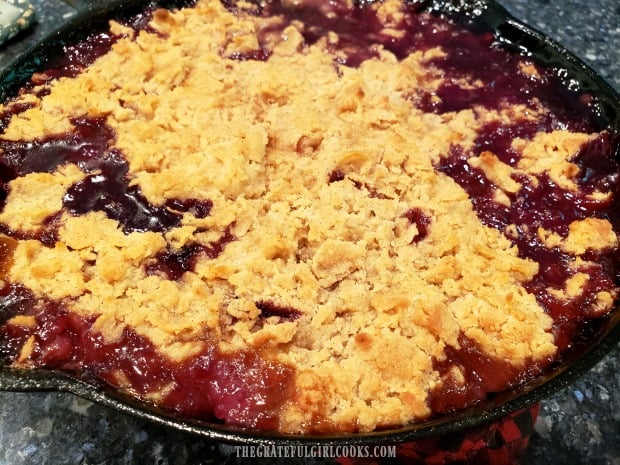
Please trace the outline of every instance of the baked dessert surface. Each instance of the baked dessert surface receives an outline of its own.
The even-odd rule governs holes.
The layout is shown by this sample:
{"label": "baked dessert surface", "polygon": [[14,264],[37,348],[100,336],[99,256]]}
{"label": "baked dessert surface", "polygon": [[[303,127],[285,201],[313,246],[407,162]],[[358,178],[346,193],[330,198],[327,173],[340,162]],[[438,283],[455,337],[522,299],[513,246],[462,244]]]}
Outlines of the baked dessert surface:
{"label": "baked dessert surface", "polygon": [[[614,163],[594,165],[595,183],[584,178],[585,156],[615,142],[605,131],[574,120],[534,93],[521,97],[489,91],[487,75],[455,71],[453,41],[440,37],[434,42],[404,31],[404,20],[450,33],[451,23],[392,0],[360,8],[346,4],[252,4],[199,0],[193,8],[154,11],[147,28],[111,22],[111,49],[75,74],[61,77],[35,76],[33,86],[2,106],[8,117],[0,142],[5,199],[2,211],[4,296],[15,314],[3,327],[16,367],[47,366],[79,371],[185,415],[222,419],[227,423],[292,433],[372,430],[411,423],[466,406],[541,371],[563,351],[581,321],[610,313],[616,298],[615,276],[608,259],[617,247],[616,231],[604,212],[613,206]],[[550,77],[528,60],[493,50],[491,38],[466,35],[468,46],[484,46],[511,68],[509,79],[537,86]],[[356,43],[351,28],[334,17],[367,27]]]}

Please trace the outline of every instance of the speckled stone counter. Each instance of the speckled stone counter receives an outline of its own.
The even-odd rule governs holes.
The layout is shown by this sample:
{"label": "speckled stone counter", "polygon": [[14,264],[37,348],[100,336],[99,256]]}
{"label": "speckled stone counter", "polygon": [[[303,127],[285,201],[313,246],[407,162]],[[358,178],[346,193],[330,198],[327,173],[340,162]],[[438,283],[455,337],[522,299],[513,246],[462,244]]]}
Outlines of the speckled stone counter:
{"label": "speckled stone counter", "polygon": [[[83,464],[162,465],[244,463],[230,447],[151,424],[67,394],[57,393],[4,393],[0,394],[0,465],[74,465]],[[573,384],[542,402],[540,414],[523,463],[530,465],[620,465],[620,346],[615,348],[588,373]],[[620,91],[620,2],[616,0],[499,0],[513,15],[560,42],[603,76],[611,85]],[[59,0],[31,0],[37,9],[39,23],[33,28],[0,48],[0,66],[5,66],[17,54],[75,13],[72,6]],[[307,463],[320,463],[311,458]]]}

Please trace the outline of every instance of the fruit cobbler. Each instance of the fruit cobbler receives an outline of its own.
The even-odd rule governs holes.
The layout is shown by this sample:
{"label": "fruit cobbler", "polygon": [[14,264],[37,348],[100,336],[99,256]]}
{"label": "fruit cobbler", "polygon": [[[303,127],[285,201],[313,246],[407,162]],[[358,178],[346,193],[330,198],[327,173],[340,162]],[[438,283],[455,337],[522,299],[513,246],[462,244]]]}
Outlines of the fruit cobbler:
{"label": "fruit cobbler", "polygon": [[395,0],[357,5],[345,0],[275,0],[258,3],[200,0],[184,8],[149,7],[139,15],[111,21],[108,29],[70,47],[0,107],[0,353],[5,363],[20,369],[44,368],[65,371],[89,382],[115,389],[182,416],[252,429],[296,433],[364,432],[414,423],[465,408],[535,377],[560,358],[588,322],[610,316],[617,296],[618,198],[617,133],[604,127],[594,109],[595,97],[566,87],[558,73],[501,47],[492,33],[425,10],[420,4]]}

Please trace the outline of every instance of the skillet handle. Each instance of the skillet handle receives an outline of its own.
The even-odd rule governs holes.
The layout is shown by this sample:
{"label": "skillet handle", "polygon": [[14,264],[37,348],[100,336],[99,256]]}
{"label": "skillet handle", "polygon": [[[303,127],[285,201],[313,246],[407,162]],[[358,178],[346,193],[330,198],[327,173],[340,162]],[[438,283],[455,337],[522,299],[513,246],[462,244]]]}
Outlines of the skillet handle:
{"label": "skillet handle", "polygon": [[78,382],[61,372],[45,370],[23,370],[4,366],[0,366],[0,391],[61,391],[66,390],[67,383]]}

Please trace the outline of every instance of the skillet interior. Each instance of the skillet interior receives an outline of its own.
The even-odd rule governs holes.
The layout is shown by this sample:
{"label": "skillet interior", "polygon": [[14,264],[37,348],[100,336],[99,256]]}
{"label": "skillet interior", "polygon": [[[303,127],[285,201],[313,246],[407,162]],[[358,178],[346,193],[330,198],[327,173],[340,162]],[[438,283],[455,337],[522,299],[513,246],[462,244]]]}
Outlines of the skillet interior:
{"label": "skillet interior", "polygon": [[[245,431],[207,422],[188,421],[119,393],[58,372],[43,370],[22,371],[0,365],[0,390],[53,390],[66,391],[137,417],[220,441],[249,444],[269,444],[274,442],[290,444],[315,443],[328,444],[374,444],[398,442],[454,432],[499,418],[515,410],[526,407],[567,386],[589,369],[620,341],[620,311],[617,307],[614,314],[608,319],[584,332],[583,336],[563,358],[543,375],[518,388],[503,393],[473,408],[448,416],[402,428],[356,435],[300,436],[278,435]],[[596,95],[595,108],[601,125],[620,133],[620,99],[616,92],[592,70],[552,40],[511,17],[504,9],[491,0],[479,0],[472,2],[453,0],[428,0],[422,2],[428,10],[438,13],[445,13],[471,25],[494,30],[498,41],[514,51],[526,54],[539,63],[552,67],[568,86]],[[64,46],[82,39],[95,30],[103,28],[110,16],[127,16],[138,12],[147,2],[140,0],[116,0],[111,2],[96,2],[83,9],[66,25],[54,32],[0,73],[0,98],[5,99],[14,94],[29,78],[34,71],[44,69],[50,58],[61,53]],[[165,0],[158,3],[164,6],[182,6],[188,2],[177,0]]]}

